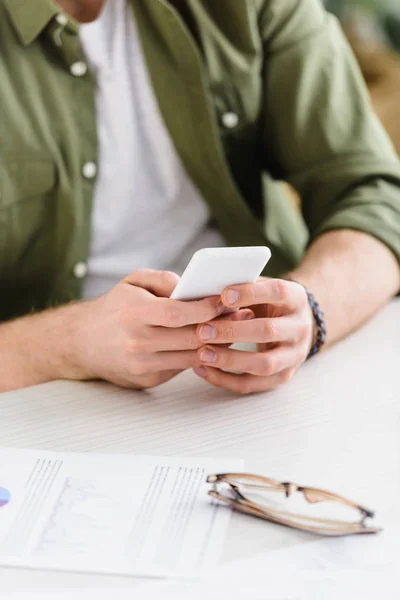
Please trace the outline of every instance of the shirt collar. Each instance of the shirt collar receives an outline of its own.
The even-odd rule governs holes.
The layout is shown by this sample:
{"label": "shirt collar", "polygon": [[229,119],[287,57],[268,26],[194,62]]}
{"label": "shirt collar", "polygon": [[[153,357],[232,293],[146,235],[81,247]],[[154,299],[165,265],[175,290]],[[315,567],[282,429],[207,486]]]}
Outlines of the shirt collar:
{"label": "shirt collar", "polygon": [[32,0],[2,0],[9,14],[15,28],[23,44],[27,46],[37,39],[37,38],[52,19],[58,14],[62,12],[60,8],[51,0],[35,0],[33,3]]}

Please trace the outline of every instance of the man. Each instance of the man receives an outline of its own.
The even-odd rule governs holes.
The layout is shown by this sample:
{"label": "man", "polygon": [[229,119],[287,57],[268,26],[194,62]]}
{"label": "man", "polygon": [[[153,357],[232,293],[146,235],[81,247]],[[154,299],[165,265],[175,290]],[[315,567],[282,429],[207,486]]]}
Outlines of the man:
{"label": "man", "polygon": [[[374,116],[358,68],[333,17],[329,17],[318,0],[108,0],[0,0],[0,192],[0,320],[0,387],[7,390],[59,378],[108,380],[123,386],[146,388],[162,383],[188,367],[210,383],[241,393],[268,390],[290,379],[307,357],[322,346],[326,324],[328,344],[332,344],[361,325],[400,290],[400,167],[389,140]],[[168,299],[178,276],[193,252],[203,246],[268,244],[274,256],[260,281],[226,290],[221,297],[185,303]],[[302,197],[302,218],[281,191],[280,179],[289,182]],[[238,352],[228,346],[241,341],[259,343],[257,353]],[[234,316],[218,318],[226,306],[240,309]]]}

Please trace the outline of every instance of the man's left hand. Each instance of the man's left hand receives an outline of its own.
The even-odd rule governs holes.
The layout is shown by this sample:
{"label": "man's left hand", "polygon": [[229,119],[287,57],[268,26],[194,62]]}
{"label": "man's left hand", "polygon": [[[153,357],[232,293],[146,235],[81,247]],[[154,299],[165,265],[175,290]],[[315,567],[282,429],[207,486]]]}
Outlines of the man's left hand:
{"label": "man's left hand", "polygon": [[[221,297],[223,303],[228,309],[251,308],[255,315],[254,319],[244,321],[218,320],[199,325],[196,332],[199,340],[205,344],[198,351],[198,359],[202,366],[195,369],[196,373],[213,385],[243,394],[266,391],[273,389],[290,380],[307,357],[311,349],[314,336],[314,321],[305,290],[301,285],[290,281],[277,279],[259,278],[256,283],[233,286],[225,289]],[[257,352],[246,352],[225,347],[239,342],[257,343]],[[230,373],[225,371],[235,371],[241,374]]]}

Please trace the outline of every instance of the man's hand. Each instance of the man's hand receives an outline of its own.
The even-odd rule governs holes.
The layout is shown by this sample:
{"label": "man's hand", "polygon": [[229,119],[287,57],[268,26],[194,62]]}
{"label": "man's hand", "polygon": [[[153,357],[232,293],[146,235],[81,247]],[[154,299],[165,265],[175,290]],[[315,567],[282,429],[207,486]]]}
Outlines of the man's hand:
{"label": "man's hand", "polygon": [[[122,281],[107,294],[92,302],[81,304],[81,316],[75,324],[74,348],[81,348],[74,356],[75,369],[71,376],[78,379],[104,379],[125,387],[150,388],[167,381],[183,370],[199,365],[197,350],[203,344],[196,337],[197,324],[215,320],[226,309],[219,297],[190,302],[168,299],[180,278],[173,273],[148,270],[138,270]],[[221,319],[253,318],[253,313],[249,309]]]}
{"label": "man's hand", "polygon": [[[251,307],[256,318],[248,321],[235,322],[217,321],[197,326],[197,338],[207,345],[199,349],[198,356],[203,366],[194,371],[213,385],[245,394],[270,390],[289,380],[308,356],[313,342],[314,321],[304,288],[297,283],[276,279],[261,278],[254,284],[239,285],[225,289],[221,297],[224,305],[230,308],[238,308]],[[239,342],[257,342],[258,352],[248,352],[222,347],[222,344],[233,344]],[[225,370],[241,372],[242,374],[227,373]]]}
{"label": "man's hand", "polygon": [[104,379],[125,387],[147,388],[155,386],[168,380],[186,368],[193,366],[199,344],[195,335],[195,327],[199,323],[214,319],[223,312],[224,308],[219,298],[215,297],[196,302],[182,302],[168,299],[180,278],[173,273],[148,270],[138,270],[119,283],[108,293],[92,302],[81,305],[81,317],[75,325],[75,347],[80,347],[80,352],[75,356],[76,372],[72,376],[79,379]]}
{"label": "man's hand", "polygon": [[103,379],[125,387],[138,388],[149,388],[165,382],[185,369],[200,366],[197,351],[203,344],[196,336],[197,324],[209,321],[219,323],[217,318],[235,320],[254,318],[254,313],[247,309],[219,317],[225,308],[219,297],[192,302],[182,302],[168,298],[180,279],[175,273],[146,270],[138,270],[119,283],[109,292],[96,300],[74,303],[59,308],[28,316],[0,325],[0,391],[7,391],[59,379],[74,379],[78,380]]}

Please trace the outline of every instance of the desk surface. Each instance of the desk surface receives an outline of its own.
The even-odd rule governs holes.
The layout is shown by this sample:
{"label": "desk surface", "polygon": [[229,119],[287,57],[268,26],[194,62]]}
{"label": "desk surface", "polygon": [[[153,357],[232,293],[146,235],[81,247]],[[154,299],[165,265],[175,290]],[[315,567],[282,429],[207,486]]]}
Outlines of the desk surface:
{"label": "desk surface", "polygon": [[[16,392],[0,395],[0,445],[64,451],[229,457],[244,457],[247,470],[285,480],[328,488],[347,495],[374,508],[387,519],[398,519],[396,504],[400,495],[400,362],[400,300],[395,300],[360,331],[330,350],[304,365],[292,382],[271,393],[240,397],[210,387],[205,395],[206,384],[188,372],[165,385],[149,392],[135,392],[100,383],[56,382]],[[254,553],[310,541],[314,537],[234,513],[223,557],[224,561],[250,556]],[[102,576],[37,572],[3,569],[0,573],[3,588],[18,589],[85,587],[131,587],[134,582],[128,579]]]}

